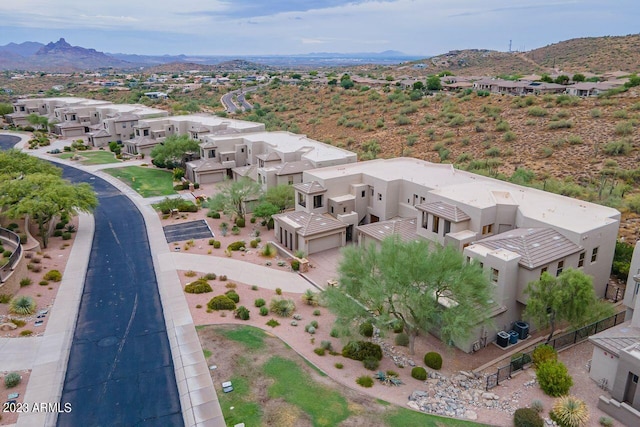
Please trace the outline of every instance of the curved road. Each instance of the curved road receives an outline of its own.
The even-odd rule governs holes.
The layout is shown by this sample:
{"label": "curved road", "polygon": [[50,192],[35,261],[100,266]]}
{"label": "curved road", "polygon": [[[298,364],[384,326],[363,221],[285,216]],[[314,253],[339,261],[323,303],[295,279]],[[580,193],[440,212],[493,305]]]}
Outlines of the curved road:
{"label": "curved road", "polygon": [[[142,215],[128,198],[106,181],[72,167],[63,166],[64,177],[74,182],[90,182],[98,194],[100,204],[94,212],[95,232],[62,394],[61,403],[70,402],[73,409],[70,413],[61,413],[58,418],[58,426],[184,426],[169,343],[149,245]],[[17,141],[14,137],[0,136],[0,149],[11,148]]]}
{"label": "curved road", "polygon": [[[246,99],[245,94],[249,92],[255,91],[261,86],[254,86],[244,89],[235,90],[224,94],[221,98],[221,102],[225,108],[229,113],[233,113],[240,109],[246,111],[252,109],[253,107]],[[233,100],[234,96],[240,105],[240,108]]]}

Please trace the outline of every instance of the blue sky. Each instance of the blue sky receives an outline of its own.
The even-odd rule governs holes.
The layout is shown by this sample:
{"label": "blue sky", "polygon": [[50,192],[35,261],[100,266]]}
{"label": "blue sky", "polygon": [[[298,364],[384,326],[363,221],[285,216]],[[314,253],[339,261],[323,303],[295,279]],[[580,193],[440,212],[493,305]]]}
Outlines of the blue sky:
{"label": "blue sky", "polygon": [[179,0],[175,1],[141,0],[14,0],[2,0],[0,4],[0,46],[12,42],[35,41],[46,43],[64,37],[70,44],[112,53],[226,55],[294,54],[316,52],[375,52],[395,50],[418,55],[437,55],[454,49],[483,48],[507,51],[510,39],[514,50],[529,50],[571,38],[638,33],[639,0],[521,0],[237,0]]}

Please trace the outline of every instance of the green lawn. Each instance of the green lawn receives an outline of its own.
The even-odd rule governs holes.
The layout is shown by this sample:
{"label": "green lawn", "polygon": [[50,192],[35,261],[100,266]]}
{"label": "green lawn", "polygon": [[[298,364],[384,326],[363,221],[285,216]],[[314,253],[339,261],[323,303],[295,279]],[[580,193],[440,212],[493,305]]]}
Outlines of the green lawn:
{"label": "green lawn", "polygon": [[479,426],[483,425],[474,422],[436,416],[418,412],[403,408],[398,408],[398,409],[386,416],[385,419],[390,426],[395,427],[440,427],[444,426],[463,427]]}
{"label": "green lawn", "polygon": [[275,379],[275,383],[268,388],[269,396],[275,398],[282,398],[286,401],[298,407],[311,417],[314,426],[336,426],[349,417],[350,413],[347,401],[342,394],[314,382],[299,366],[295,361],[274,356],[263,365],[263,369],[266,375]]}
{"label": "green lawn", "polygon": [[173,188],[173,177],[171,171],[157,169],[153,169],[137,166],[129,166],[121,168],[114,168],[106,169],[103,171],[119,179],[138,192],[141,196],[145,197],[164,196],[177,193]]}
{"label": "green lawn", "polygon": [[248,349],[255,350],[261,349],[264,345],[264,339],[266,336],[265,332],[260,329],[256,328],[240,328],[238,329],[222,331],[221,332],[226,338],[231,340],[243,343]]}
{"label": "green lawn", "polygon": [[[232,376],[230,379],[234,388],[233,392],[229,393],[218,393],[218,397],[222,408],[225,420],[227,426],[233,426],[240,423],[245,423],[245,427],[258,427],[262,425],[262,410],[259,404],[252,400],[249,381],[244,376]],[[235,409],[230,410],[231,406]]]}
{"label": "green lawn", "polygon": [[79,161],[84,165],[93,165],[104,164],[119,163],[121,160],[116,159],[113,153],[106,151],[99,150],[101,151],[93,151],[70,153],[72,152],[66,152],[59,155],[60,158],[65,159],[69,159],[76,154],[87,159]]}

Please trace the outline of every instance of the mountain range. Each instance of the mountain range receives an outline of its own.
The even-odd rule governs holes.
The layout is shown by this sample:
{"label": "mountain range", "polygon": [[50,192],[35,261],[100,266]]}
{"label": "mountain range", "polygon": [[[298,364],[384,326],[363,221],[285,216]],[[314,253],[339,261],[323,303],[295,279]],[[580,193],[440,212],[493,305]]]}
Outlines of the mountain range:
{"label": "mountain range", "polygon": [[329,66],[354,66],[370,64],[413,66],[418,70],[426,68],[428,75],[446,70],[454,72],[464,71],[466,75],[496,75],[505,74],[552,73],[559,70],[566,72],[589,72],[598,73],[617,70],[632,72],[640,71],[640,34],[633,35],[578,38],[560,42],[526,52],[502,52],[484,49],[474,49],[458,50],[428,58],[409,55],[396,51],[353,53],[333,53],[323,52],[293,55],[240,55],[236,56],[194,55],[143,55],[101,52],[77,46],[72,46],[63,39],[46,44],[36,42],[12,43],[0,47],[0,70],[17,70],[55,72],[67,72],[113,68],[127,70],[156,67],[166,70],[173,68],[177,70],[193,69],[214,70],[240,59],[244,69],[260,70],[272,66],[295,68]]}

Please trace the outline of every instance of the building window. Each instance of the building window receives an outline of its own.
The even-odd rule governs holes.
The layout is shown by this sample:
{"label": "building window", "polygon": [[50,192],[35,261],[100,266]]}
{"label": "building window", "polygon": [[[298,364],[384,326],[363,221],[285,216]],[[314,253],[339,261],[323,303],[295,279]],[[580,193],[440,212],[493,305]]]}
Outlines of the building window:
{"label": "building window", "polygon": [[542,269],[541,267],[540,277],[542,277],[542,275],[548,271],[548,267],[543,267]]}
{"label": "building window", "polygon": [[439,222],[440,218],[439,217],[434,215],[433,217],[432,228],[432,232],[436,233],[437,234],[439,230]]}
{"label": "building window", "polygon": [[298,193],[298,204],[303,207],[306,207],[306,198],[304,194],[300,193]]}
{"label": "building window", "polygon": [[592,263],[596,262],[598,253],[598,247],[594,247],[596,248],[593,248],[591,258],[591,263]]}
{"label": "building window", "polygon": [[374,189],[372,186],[371,191],[371,197],[375,196],[374,195]]}
{"label": "building window", "polygon": [[445,235],[449,233],[450,233],[451,229],[451,221],[447,220],[445,220],[444,225],[444,233]]}
{"label": "building window", "polygon": [[425,197],[420,197],[420,203],[424,203],[426,199]]}
{"label": "building window", "polygon": [[343,207],[343,213],[346,213],[346,207]]}
{"label": "building window", "polygon": [[484,267],[484,263],[480,262],[479,265],[482,270]]}
{"label": "building window", "polygon": [[293,176],[289,176],[288,179],[288,184],[291,185],[295,182],[294,181]]}
{"label": "building window", "polygon": [[562,273],[564,265],[564,260],[558,262],[558,268],[557,266],[556,276],[558,276]]}
{"label": "building window", "polygon": [[330,211],[333,215],[334,212],[334,208],[335,207],[331,206]]}
{"label": "building window", "polygon": [[583,267],[585,258],[585,252],[581,252],[579,255],[578,268]]}
{"label": "building window", "polygon": [[491,268],[491,281],[495,284],[497,284],[499,279],[499,270],[495,269],[496,268]]}
{"label": "building window", "polygon": [[365,190],[362,190],[361,193],[361,197],[364,198],[366,194]]}
{"label": "building window", "polygon": [[428,222],[429,214],[425,212],[423,212],[422,215],[422,228],[427,229],[428,227]]}
{"label": "building window", "polygon": [[482,235],[491,234],[493,229],[493,224],[489,224],[482,227]]}
{"label": "building window", "polygon": [[210,158],[214,158],[215,156],[215,150],[209,150],[208,157]]}
{"label": "building window", "polygon": [[379,192],[377,196],[379,201],[382,201],[382,194],[380,193]]}
{"label": "building window", "polygon": [[241,153],[244,153],[245,151],[245,149],[243,148],[241,148]]}
{"label": "building window", "polygon": [[323,196],[321,195],[316,195],[313,200],[314,208],[314,209],[321,208],[323,205]]}
{"label": "building window", "polygon": [[414,205],[418,204],[419,196],[417,194],[413,194],[413,205],[416,206]]}

